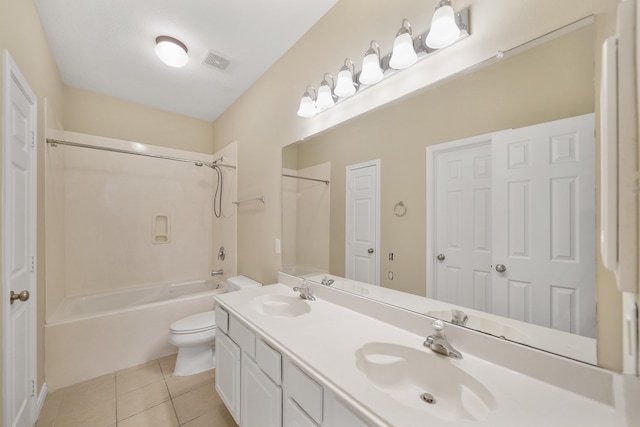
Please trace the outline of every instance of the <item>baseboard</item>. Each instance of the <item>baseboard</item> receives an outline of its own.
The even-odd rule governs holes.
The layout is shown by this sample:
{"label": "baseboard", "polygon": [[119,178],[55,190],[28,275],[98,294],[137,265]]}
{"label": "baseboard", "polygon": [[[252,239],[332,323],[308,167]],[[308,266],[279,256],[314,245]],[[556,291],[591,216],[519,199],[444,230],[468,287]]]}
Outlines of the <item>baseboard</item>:
{"label": "baseboard", "polygon": [[38,394],[37,404],[34,422],[38,420],[40,416],[43,407],[47,396],[48,394],[48,387],[46,381],[42,386],[39,395]]}

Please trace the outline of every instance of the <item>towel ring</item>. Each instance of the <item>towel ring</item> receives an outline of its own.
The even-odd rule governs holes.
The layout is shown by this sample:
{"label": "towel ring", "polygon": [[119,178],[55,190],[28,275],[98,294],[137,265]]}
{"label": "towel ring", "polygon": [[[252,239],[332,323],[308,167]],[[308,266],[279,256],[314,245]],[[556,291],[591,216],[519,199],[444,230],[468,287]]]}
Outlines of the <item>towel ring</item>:
{"label": "towel ring", "polygon": [[399,201],[394,207],[394,211],[395,215],[399,217],[403,217],[407,212],[407,208],[403,201]]}

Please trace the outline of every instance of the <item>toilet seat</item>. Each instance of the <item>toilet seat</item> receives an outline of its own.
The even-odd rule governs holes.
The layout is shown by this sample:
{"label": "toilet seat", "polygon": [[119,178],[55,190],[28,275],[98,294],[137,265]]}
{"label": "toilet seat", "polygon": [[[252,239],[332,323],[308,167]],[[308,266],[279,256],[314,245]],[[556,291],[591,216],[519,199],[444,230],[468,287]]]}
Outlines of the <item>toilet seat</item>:
{"label": "toilet seat", "polygon": [[207,311],[183,318],[170,324],[170,332],[177,335],[186,334],[191,334],[209,331],[217,328],[215,321],[215,311]]}

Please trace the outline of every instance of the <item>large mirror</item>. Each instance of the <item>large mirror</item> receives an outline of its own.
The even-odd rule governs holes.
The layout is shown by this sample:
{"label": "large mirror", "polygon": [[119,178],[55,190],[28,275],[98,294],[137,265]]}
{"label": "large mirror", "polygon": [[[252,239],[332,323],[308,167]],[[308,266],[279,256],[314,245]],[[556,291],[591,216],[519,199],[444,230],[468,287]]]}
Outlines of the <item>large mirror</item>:
{"label": "large mirror", "polygon": [[[301,142],[283,148],[283,272],[328,283],[333,286],[565,356],[595,364],[595,292],[598,264],[595,237],[596,186],[594,129],[595,88],[594,77],[594,20],[587,19],[457,76]],[[482,199],[461,191],[463,199],[475,198],[469,204],[457,204],[454,212],[441,185],[453,171],[450,153],[459,161],[459,146],[487,149],[458,164],[458,172],[481,170],[489,174],[501,162],[491,144],[507,136],[517,142],[522,130],[539,132],[539,127],[574,117],[587,127],[587,136],[561,138],[544,156],[578,158],[590,167],[586,174],[559,188],[543,203],[521,187],[519,193],[497,184],[493,175]],[[542,308],[531,301],[538,298],[527,283],[513,279],[504,289],[505,295],[495,295],[501,268],[512,268],[508,261],[496,260],[499,229],[513,229],[513,222],[527,223],[534,233],[507,236],[507,260],[518,258],[514,246],[531,244],[528,240],[544,234],[558,257],[572,264],[577,251],[587,266],[578,273],[585,287],[578,290],[553,285],[560,272],[552,266],[538,265],[533,268],[553,300],[552,307]],[[454,262],[455,254],[447,249],[453,235],[483,241],[488,253],[483,274],[460,275]],[[514,219],[498,212],[506,205],[516,206],[518,200],[556,212]],[[484,217],[464,217],[457,224],[452,219],[481,206]],[[506,155],[539,156],[515,144]],[[552,225],[541,226],[543,216],[551,218]],[[365,250],[370,256],[358,257],[358,250]],[[578,226],[571,221],[571,217],[580,219]],[[554,229],[560,237],[549,233]]]}

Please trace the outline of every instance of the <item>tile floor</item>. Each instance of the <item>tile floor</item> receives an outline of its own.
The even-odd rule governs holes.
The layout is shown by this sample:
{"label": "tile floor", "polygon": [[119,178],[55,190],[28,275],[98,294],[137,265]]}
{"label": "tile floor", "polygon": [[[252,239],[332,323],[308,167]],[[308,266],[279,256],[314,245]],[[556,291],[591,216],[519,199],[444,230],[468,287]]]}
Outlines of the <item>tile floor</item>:
{"label": "tile floor", "polygon": [[238,427],[215,391],[214,380],[214,370],[186,377],[174,377],[172,373],[176,356],[172,355],[134,367],[103,376],[49,393],[35,427],[205,427]]}

